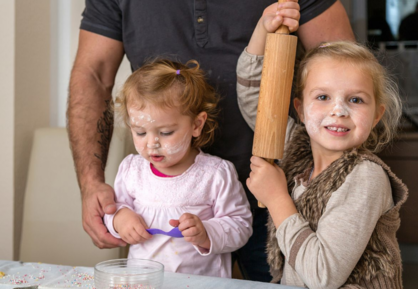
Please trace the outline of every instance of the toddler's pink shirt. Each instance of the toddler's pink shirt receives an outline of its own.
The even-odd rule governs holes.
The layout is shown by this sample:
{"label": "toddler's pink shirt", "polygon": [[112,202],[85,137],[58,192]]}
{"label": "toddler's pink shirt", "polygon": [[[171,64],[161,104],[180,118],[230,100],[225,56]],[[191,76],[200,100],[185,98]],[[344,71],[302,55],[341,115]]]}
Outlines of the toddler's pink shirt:
{"label": "toddler's pink shirt", "polygon": [[[168,223],[170,219],[178,219],[183,213],[189,213],[199,216],[205,227],[211,242],[211,246],[209,250],[193,246],[182,238],[173,238],[162,235],[155,235],[148,241],[130,246],[128,258],[140,258],[156,260],[164,264],[166,271],[221,277],[231,277],[231,259],[230,252],[237,250],[245,244],[252,233],[252,216],[245,193],[232,163],[214,156],[200,152],[197,156],[194,163],[187,171],[180,175],[172,177],[159,177],[152,172],[149,162],[139,155],[129,155],[122,161],[116,178],[114,187],[116,195],[117,209],[128,207],[141,216],[150,228],[156,228],[168,231],[173,228]],[[109,231],[113,236],[120,238],[113,228],[113,215],[105,215],[104,220]]]}

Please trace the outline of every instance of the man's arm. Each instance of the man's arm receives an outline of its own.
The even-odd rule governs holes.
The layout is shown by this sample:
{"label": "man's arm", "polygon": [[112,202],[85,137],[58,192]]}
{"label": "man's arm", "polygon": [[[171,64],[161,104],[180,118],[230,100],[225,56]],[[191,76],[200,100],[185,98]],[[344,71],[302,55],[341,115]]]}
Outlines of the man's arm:
{"label": "man's arm", "polygon": [[126,244],[109,234],[102,220],[104,213],[114,213],[116,209],[113,189],[105,183],[104,174],[109,146],[113,130],[113,114],[108,110],[112,100],[111,94],[116,74],[124,54],[123,43],[97,34],[80,30],[78,51],[71,75],[68,104],[67,117],[68,132],[78,180],[82,196],[83,226],[92,239],[95,245],[101,248],[110,248]]}
{"label": "man's arm", "polygon": [[334,4],[321,14],[300,26],[297,32],[298,36],[306,50],[316,47],[321,42],[342,40],[355,41],[355,37],[353,32],[345,9],[339,0],[337,0]]}

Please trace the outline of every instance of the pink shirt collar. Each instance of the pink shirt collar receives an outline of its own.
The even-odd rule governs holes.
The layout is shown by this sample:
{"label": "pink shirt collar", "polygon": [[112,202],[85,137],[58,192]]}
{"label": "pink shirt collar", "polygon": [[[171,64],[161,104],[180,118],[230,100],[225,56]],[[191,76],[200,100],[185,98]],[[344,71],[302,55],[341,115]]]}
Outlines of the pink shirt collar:
{"label": "pink shirt collar", "polygon": [[169,178],[174,177],[176,176],[173,176],[164,174],[156,169],[153,165],[154,164],[150,163],[150,167],[152,172],[153,172],[153,174],[159,177]]}

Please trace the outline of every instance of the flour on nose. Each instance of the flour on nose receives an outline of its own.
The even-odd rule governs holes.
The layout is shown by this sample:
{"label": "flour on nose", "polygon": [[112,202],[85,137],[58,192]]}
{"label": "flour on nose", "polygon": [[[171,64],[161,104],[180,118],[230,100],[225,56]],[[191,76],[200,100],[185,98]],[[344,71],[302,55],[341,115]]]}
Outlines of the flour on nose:
{"label": "flour on nose", "polygon": [[331,111],[330,115],[336,115],[337,117],[348,116],[349,116],[349,110],[350,110],[343,97],[338,97],[335,102],[335,105]]}

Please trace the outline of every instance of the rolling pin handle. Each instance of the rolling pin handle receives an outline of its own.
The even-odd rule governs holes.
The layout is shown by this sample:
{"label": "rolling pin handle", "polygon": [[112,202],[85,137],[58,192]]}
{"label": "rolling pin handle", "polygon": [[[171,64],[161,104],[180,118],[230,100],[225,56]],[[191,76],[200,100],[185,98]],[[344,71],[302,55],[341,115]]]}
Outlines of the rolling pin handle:
{"label": "rolling pin handle", "polygon": [[[273,159],[268,159],[264,158],[264,160],[266,160],[269,164],[273,165],[275,160]],[[261,208],[266,208],[266,207],[265,205],[258,201],[258,207]]]}

